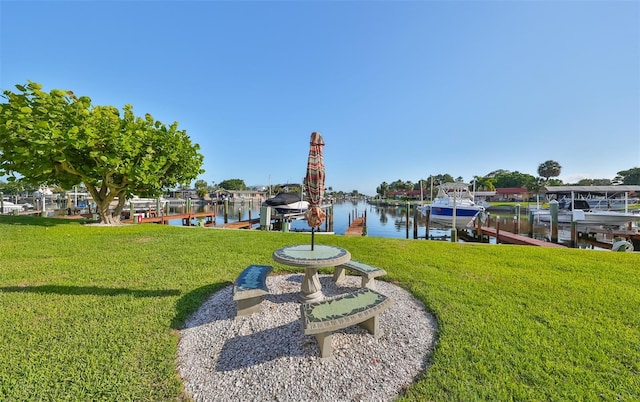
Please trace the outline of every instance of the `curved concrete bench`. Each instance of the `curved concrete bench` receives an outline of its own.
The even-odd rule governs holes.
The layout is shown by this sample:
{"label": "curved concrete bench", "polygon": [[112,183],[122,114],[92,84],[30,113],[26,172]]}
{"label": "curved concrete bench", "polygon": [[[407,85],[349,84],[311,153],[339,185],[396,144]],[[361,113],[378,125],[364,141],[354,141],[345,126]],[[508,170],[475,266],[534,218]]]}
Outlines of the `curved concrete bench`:
{"label": "curved concrete bench", "polygon": [[386,271],[380,268],[369,265],[355,260],[350,261],[340,265],[335,268],[333,278],[336,283],[341,283],[345,278],[345,269],[355,272],[362,277],[361,284],[361,288],[367,288],[375,290],[376,289],[375,282],[375,278],[379,276],[386,275]]}
{"label": "curved concrete bench", "polygon": [[237,311],[237,316],[243,316],[252,314],[260,309],[260,304],[269,290],[266,284],[266,278],[273,268],[271,266],[259,265],[250,265],[242,271],[234,283],[233,294],[233,300],[236,301]]}
{"label": "curved concrete bench", "polygon": [[332,356],[332,347],[331,343],[333,331],[358,324],[367,329],[377,340],[382,334],[379,324],[379,314],[392,305],[392,300],[382,294],[368,288],[364,288],[351,293],[318,302],[301,304],[301,312],[304,335],[315,335],[320,349],[321,358],[327,358]]}

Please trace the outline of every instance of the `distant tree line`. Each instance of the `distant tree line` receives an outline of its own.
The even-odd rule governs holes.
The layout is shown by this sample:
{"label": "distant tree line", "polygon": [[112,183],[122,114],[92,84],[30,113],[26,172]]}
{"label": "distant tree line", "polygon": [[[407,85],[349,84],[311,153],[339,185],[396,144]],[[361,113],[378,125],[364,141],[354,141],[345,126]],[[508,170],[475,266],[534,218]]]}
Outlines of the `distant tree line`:
{"label": "distant tree line", "polygon": [[[640,168],[633,168],[618,172],[614,179],[583,179],[573,184],[566,184],[555,178],[560,175],[562,167],[557,161],[550,160],[542,163],[538,166],[537,177],[529,174],[501,169],[493,171],[484,176],[474,176],[469,183],[476,191],[493,191],[497,188],[526,188],[530,191],[536,193],[544,186],[551,185],[578,185],[582,186],[595,185],[640,185]],[[390,193],[422,189],[426,197],[431,189],[431,183],[436,187],[441,184],[448,182],[464,182],[462,177],[453,178],[450,174],[437,174],[414,182],[399,179],[390,183],[382,182],[376,189],[377,195],[386,199]]]}

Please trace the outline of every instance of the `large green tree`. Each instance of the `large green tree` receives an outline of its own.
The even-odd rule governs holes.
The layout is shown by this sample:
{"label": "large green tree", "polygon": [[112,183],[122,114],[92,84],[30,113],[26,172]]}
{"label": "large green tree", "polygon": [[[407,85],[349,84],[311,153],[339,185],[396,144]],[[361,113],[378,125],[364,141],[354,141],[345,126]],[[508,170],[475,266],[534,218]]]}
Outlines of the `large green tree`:
{"label": "large green tree", "polygon": [[92,106],[90,97],[77,97],[71,91],[61,90],[43,91],[41,84],[30,82],[26,85],[15,85],[19,92],[3,91],[5,102],[0,104],[0,174],[13,175],[7,180],[16,180],[15,173],[22,175],[21,181],[37,184],[57,184],[65,188],[83,183],[95,201],[102,222],[108,224],[119,223],[121,210],[126,204],[126,200],[135,194],[141,196],[157,196],[169,187],[194,180],[201,171],[203,157],[199,152],[199,144],[193,144],[184,129],[179,131],[177,121],[168,126],[146,114],[144,118],[134,116],[131,105],[125,105],[122,112],[111,106]]}
{"label": "large green tree", "polygon": [[623,179],[622,180],[621,184],[628,185],[640,185],[640,168],[635,167],[630,169],[618,172],[617,173],[619,178]]}
{"label": "large green tree", "polygon": [[246,185],[243,179],[227,179],[219,183],[219,187],[224,189],[227,190],[247,190],[248,187]]}
{"label": "large green tree", "polygon": [[547,182],[550,177],[556,177],[560,175],[561,171],[561,166],[557,161],[549,160],[540,164],[537,171],[539,176],[544,177]]}
{"label": "large green tree", "polygon": [[537,186],[537,181],[535,177],[529,174],[521,173],[517,171],[514,172],[503,171],[492,178],[495,188],[525,187],[526,188],[533,191]]}
{"label": "large green tree", "polygon": [[435,186],[446,183],[454,182],[455,181],[453,177],[449,173],[445,174],[432,175],[427,178],[427,180],[430,184],[432,181]]}
{"label": "large green tree", "polygon": [[412,190],[413,188],[413,183],[410,181],[404,181],[399,179],[389,184],[389,190],[392,191],[399,191]]}
{"label": "large green tree", "polygon": [[495,181],[493,177],[486,177],[474,176],[473,180],[469,183],[473,186],[475,186],[475,190],[478,191],[493,191],[495,190],[494,181]]}

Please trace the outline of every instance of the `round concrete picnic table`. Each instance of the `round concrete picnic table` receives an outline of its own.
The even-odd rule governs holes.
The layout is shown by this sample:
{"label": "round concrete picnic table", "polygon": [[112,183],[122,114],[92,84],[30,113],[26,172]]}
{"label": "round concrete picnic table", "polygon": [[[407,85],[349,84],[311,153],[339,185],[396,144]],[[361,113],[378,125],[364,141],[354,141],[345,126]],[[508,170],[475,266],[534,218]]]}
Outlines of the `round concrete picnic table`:
{"label": "round concrete picnic table", "polygon": [[302,292],[301,299],[305,302],[318,301],[323,299],[322,289],[317,272],[319,268],[328,267],[334,267],[350,261],[351,257],[350,253],[346,250],[340,247],[315,244],[312,251],[310,244],[301,245],[287,246],[274,251],[273,255],[273,259],[277,262],[290,266],[305,268],[305,274],[301,287]]}

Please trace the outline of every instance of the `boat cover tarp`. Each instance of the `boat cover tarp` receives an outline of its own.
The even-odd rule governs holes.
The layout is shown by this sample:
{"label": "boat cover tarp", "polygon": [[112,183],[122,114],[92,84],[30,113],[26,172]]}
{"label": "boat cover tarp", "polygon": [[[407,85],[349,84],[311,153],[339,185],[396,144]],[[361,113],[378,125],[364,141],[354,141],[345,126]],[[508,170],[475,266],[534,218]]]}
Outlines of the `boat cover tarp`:
{"label": "boat cover tarp", "polygon": [[301,201],[302,196],[298,193],[291,193],[283,192],[285,193],[280,193],[273,197],[266,200],[265,201],[266,204],[272,206],[286,205]]}

